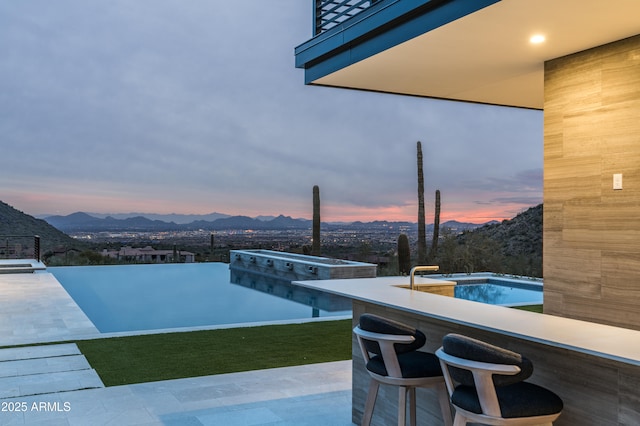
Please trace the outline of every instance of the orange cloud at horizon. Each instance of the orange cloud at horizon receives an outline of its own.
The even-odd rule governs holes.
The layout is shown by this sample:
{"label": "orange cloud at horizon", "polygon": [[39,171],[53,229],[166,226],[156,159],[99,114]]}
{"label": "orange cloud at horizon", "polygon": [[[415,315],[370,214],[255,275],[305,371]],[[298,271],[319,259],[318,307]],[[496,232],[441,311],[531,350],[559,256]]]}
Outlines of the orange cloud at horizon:
{"label": "orange cloud at horizon", "polygon": [[[247,209],[242,206],[216,207],[187,203],[179,203],[152,197],[141,199],[124,198],[115,194],[57,194],[32,192],[20,194],[15,193],[2,200],[17,209],[34,216],[45,214],[67,215],[75,212],[116,213],[198,214],[209,214],[214,212],[232,215],[245,215],[250,217],[283,215],[298,218],[311,219],[311,206],[291,205],[281,205],[275,208],[263,205],[264,210]],[[321,204],[321,218],[322,222],[387,221],[396,221],[417,222],[417,204],[411,204],[380,207],[370,207]],[[480,224],[495,220],[500,221],[511,218],[530,207],[515,203],[495,205],[490,204],[484,205],[460,202],[444,204],[441,214],[441,223],[451,220]],[[433,205],[426,205],[426,224],[432,224],[434,219]]]}
{"label": "orange cloud at horizon", "polygon": [[[404,221],[417,223],[417,205],[414,206],[392,206],[380,208],[371,208],[336,206],[321,207],[321,221],[326,222],[349,222],[358,221],[367,222],[379,220],[384,221]],[[490,205],[486,206],[470,206],[462,205],[451,209],[441,210],[440,223],[452,220],[479,224],[488,222],[493,220],[500,221],[513,218],[520,212],[532,206],[524,206],[516,203],[497,206]],[[425,214],[425,221],[429,224],[434,222],[434,215],[433,206],[429,206]]]}

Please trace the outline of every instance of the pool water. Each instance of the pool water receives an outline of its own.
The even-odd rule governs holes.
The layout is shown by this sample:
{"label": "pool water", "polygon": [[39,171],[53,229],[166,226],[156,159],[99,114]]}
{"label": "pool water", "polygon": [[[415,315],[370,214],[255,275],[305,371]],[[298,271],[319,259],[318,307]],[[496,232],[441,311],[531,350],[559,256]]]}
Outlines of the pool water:
{"label": "pool water", "polygon": [[189,327],[311,318],[316,315],[322,317],[350,315],[351,311],[339,311],[331,312],[230,283],[228,265],[221,263],[196,263],[190,264],[132,265],[63,267],[49,267],[46,271],[51,272],[94,324],[100,332],[111,332]]}
{"label": "pool water", "polygon": [[465,284],[464,281],[458,281],[458,285],[455,286],[455,297],[457,298],[480,302],[489,304],[509,306],[530,305],[543,304],[543,293],[541,287],[524,285],[517,283],[510,284],[505,279],[495,283],[489,280],[483,283]]}

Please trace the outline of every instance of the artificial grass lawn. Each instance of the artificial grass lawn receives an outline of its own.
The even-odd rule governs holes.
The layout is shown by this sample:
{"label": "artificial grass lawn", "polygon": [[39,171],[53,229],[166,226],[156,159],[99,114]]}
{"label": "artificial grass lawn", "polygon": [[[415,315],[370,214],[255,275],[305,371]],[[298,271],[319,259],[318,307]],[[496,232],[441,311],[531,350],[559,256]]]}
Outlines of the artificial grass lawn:
{"label": "artificial grass lawn", "polygon": [[[144,335],[79,341],[75,342],[107,387],[111,386],[253,370],[317,363],[351,359],[351,341],[352,325],[351,320],[340,320],[281,325],[174,333]],[[516,308],[542,313],[542,305],[530,305]]]}
{"label": "artificial grass lawn", "polygon": [[340,320],[284,325],[276,325],[242,328],[145,335],[78,341],[76,343],[91,365],[97,371],[105,386],[110,386],[254,370],[351,359],[351,341],[352,325],[351,320]]}
{"label": "artificial grass lawn", "polygon": [[519,309],[534,312],[539,313],[543,313],[543,305],[541,304],[539,305],[535,305],[519,306],[514,308]]}

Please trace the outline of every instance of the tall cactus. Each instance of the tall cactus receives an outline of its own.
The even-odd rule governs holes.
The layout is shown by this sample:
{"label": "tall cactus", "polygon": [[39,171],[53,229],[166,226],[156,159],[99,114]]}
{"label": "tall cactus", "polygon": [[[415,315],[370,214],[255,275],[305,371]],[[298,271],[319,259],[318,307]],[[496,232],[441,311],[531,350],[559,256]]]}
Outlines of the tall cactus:
{"label": "tall cactus", "polygon": [[441,200],[440,194],[440,190],[436,190],[435,195],[435,206],[434,221],[433,236],[431,248],[429,257],[431,262],[433,262],[437,255],[439,235],[440,218]]}
{"label": "tall cactus", "polygon": [[398,267],[400,275],[409,275],[411,267],[410,250],[409,242],[408,238],[406,234],[400,234],[397,241],[398,261]]}
{"label": "tall cactus", "polygon": [[320,256],[321,252],[320,237],[320,202],[319,187],[316,185],[314,185],[313,190],[313,208],[312,241],[312,249],[311,254],[316,256]]}
{"label": "tall cactus", "polygon": [[425,212],[424,197],[424,187],[423,164],[423,159],[421,143],[419,140],[417,143],[417,159],[418,181],[418,230],[417,253],[417,259],[418,265],[426,265],[426,253],[427,249],[426,242]]}
{"label": "tall cactus", "polygon": [[213,259],[213,258],[215,250],[215,243],[214,232],[212,231],[210,235],[210,249],[209,247],[210,255],[209,257],[212,261]]}

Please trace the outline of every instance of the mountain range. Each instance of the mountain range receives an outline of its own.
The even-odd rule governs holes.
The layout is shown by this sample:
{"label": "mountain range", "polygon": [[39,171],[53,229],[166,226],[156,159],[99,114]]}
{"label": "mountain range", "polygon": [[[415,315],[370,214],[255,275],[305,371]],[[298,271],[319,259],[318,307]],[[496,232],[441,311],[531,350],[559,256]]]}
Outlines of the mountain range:
{"label": "mountain range", "polygon": [[60,246],[82,248],[84,244],[72,238],[45,221],[34,217],[24,213],[1,201],[0,202],[0,235],[6,238],[13,243],[20,241],[16,236],[27,237],[31,237],[37,235],[41,237],[42,251],[50,250]]}
{"label": "mountain range", "polygon": [[[158,232],[166,231],[211,230],[296,230],[311,229],[312,221],[307,219],[293,218],[289,216],[280,215],[276,217],[268,217],[264,216],[253,218],[246,216],[233,216],[216,213],[201,216],[195,215],[143,215],[132,216],[120,215],[121,218],[111,215],[90,214],[82,212],[78,212],[63,216],[57,215],[44,217],[45,222],[64,232],[103,232],[113,231]],[[384,221],[362,222],[358,221],[350,223],[323,223],[324,229],[363,229],[386,228],[390,226],[405,227],[410,229],[417,228],[417,224],[409,222],[394,222]],[[441,227],[455,229],[461,231],[475,228],[485,225],[452,221],[441,223]],[[185,222],[185,216],[196,219],[190,222]],[[167,219],[173,218],[175,220],[161,220],[160,217]],[[432,229],[433,225],[428,225],[427,230]]]}
{"label": "mountain range", "polygon": [[[215,212],[207,214],[181,214],[173,213],[167,214],[145,213],[100,213],[86,212],[86,214],[96,218],[105,218],[110,217],[114,219],[126,219],[136,217],[143,217],[152,220],[157,220],[165,222],[173,222],[177,224],[187,224],[192,222],[201,220],[208,221],[214,221],[218,219],[230,217],[231,215]],[[273,219],[274,217],[265,216],[263,217],[258,217],[258,219],[265,220]],[[43,219],[54,215],[40,215],[39,217]]]}

